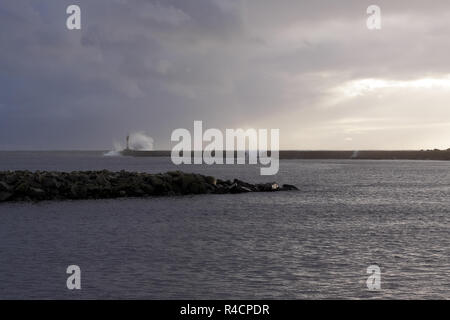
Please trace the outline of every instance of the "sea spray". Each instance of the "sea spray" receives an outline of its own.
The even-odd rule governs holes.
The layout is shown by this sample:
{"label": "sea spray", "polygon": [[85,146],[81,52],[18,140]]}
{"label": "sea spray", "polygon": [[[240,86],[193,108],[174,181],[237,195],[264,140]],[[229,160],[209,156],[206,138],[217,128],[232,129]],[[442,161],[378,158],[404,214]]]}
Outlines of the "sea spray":
{"label": "sea spray", "polygon": [[[153,150],[154,141],[153,138],[148,135],[143,131],[138,132],[130,133],[127,147],[132,150],[145,151],[149,151]],[[121,156],[121,151],[126,148],[118,141],[114,141],[113,145],[113,149],[105,153],[104,156]]]}
{"label": "sea spray", "polygon": [[119,142],[115,141],[113,143],[113,150],[111,150],[105,153],[104,156],[112,157],[117,156],[121,156],[121,155],[120,151],[123,150],[123,147]]}
{"label": "sea spray", "polygon": [[153,150],[154,141],[153,138],[148,135],[144,132],[142,131],[138,131],[140,132],[131,133],[129,136],[129,148],[133,150],[145,151],[149,151]]}

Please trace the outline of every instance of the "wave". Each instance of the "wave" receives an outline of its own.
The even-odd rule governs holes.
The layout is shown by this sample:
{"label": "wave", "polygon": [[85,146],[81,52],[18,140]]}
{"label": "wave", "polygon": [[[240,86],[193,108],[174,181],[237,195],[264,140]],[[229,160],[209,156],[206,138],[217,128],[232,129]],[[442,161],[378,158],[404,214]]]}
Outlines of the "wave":
{"label": "wave", "polygon": [[112,157],[121,156],[120,151],[112,150],[110,151],[109,151],[103,154],[103,156]]}
{"label": "wave", "polygon": [[[129,135],[128,147],[133,150],[144,151],[149,151],[153,150],[153,146],[154,142],[153,138],[149,136],[143,131],[135,132]],[[113,150],[107,151],[109,152],[104,153],[104,156],[112,157],[117,156],[121,156],[121,151],[125,149],[121,143],[115,141],[113,144]]]}

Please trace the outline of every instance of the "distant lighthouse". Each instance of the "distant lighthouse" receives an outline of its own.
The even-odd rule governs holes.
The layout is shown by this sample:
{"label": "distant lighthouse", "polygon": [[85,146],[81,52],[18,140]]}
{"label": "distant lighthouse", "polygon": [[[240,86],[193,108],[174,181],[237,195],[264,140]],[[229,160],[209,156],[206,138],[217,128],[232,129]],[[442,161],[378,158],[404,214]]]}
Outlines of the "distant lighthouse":
{"label": "distant lighthouse", "polygon": [[129,150],[129,133],[126,137],[126,150]]}

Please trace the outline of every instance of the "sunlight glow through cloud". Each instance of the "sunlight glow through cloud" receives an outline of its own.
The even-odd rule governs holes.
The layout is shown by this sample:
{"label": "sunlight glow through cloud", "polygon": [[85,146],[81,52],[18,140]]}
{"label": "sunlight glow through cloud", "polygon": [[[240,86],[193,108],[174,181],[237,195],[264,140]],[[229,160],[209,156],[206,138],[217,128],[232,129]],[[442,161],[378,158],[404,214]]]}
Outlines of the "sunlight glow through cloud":
{"label": "sunlight glow through cloud", "polygon": [[338,88],[338,91],[349,97],[355,97],[374,92],[378,90],[394,88],[415,89],[429,89],[450,90],[450,76],[440,78],[425,78],[413,80],[400,81],[396,80],[372,79],[362,79],[349,82]]}

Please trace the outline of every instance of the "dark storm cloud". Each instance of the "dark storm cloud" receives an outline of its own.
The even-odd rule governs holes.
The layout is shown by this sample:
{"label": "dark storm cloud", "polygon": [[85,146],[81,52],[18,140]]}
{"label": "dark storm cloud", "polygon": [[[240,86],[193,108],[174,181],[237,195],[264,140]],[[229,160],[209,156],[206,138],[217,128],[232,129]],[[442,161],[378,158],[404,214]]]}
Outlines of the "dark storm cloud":
{"label": "dark storm cloud", "polygon": [[[108,148],[114,139],[120,139],[129,131],[146,131],[155,138],[156,147],[168,148],[171,130],[181,127],[191,128],[193,120],[203,120],[208,127],[264,126],[281,129],[281,146],[300,148],[346,148],[350,139],[347,135],[359,131],[345,123],[347,118],[369,119],[363,125],[382,128],[378,120],[387,109],[393,119],[388,125],[401,127],[405,109],[391,110],[393,104],[402,106],[406,103],[401,97],[389,95],[390,101],[375,101],[371,99],[342,101],[333,95],[334,89],[349,81],[367,78],[404,80],[450,74],[450,67],[447,61],[450,29],[448,1],[377,1],[382,10],[382,30],[370,33],[365,26],[366,8],[373,2],[355,1],[170,0],[166,1],[43,1],[3,0],[0,6],[0,147],[9,149]],[[80,5],[82,12],[82,31],[68,31],[65,26],[67,6],[74,3]],[[415,108],[409,121],[412,125],[421,119],[421,105],[412,104]],[[430,124],[449,115],[439,107],[438,112]],[[374,141],[375,133],[360,134],[368,141]],[[446,97],[439,94],[436,105]],[[397,147],[408,142],[400,139]]]}

